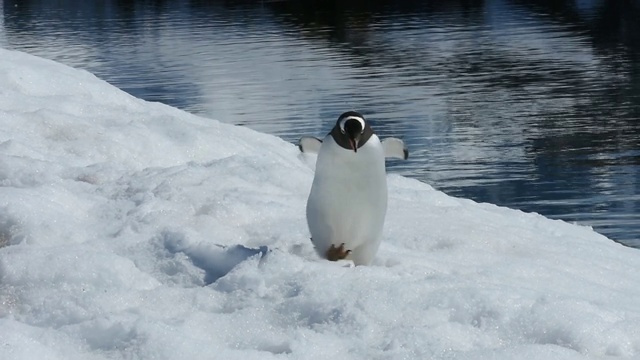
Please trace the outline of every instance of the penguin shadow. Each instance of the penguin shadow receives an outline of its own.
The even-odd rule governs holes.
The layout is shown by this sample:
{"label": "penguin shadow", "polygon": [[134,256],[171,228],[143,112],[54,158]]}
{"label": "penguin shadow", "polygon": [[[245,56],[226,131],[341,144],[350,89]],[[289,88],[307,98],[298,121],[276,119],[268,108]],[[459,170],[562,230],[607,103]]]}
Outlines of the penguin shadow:
{"label": "penguin shadow", "polygon": [[248,259],[258,255],[263,259],[271,250],[266,246],[261,246],[257,248],[251,248],[239,244],[237,245],[227,246],[215,244],[188,244],[183,234],[175,233],[169,234],[165,233],[164,245],[167,250],[174,255],[181,253],[185,255],[195,266],[203,270],[205,275],[203,280],[205,286],[212,284],[229,273],[238,265]]}

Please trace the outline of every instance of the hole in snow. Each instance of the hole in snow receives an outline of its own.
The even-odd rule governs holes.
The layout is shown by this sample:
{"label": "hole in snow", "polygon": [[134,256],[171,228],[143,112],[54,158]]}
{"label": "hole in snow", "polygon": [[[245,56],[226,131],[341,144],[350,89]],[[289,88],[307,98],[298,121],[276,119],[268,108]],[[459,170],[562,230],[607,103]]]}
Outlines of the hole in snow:
{"label": "hole in snow", "polygon": [[225,246],[214,244],[190,244],[183,233],[169,231],[165,231],[162,235],[164,239],[165,248],[172,253],[182,253],[186,255],[195,266],[205,271],[205,276],[204,281],[205,285],[209,285],[216,281],[227,274],[236,266],[249,258],[259,254],[263,257],[270,251],[265,245],[258,248],[249,248],[242,245]]}
{"label": "hole in snow", "polygon": [[263,344],[258,346],[257,349],[259,351],[264,351],[269,352],[276,355],[281,354],[288,354],[292,353],[291,346],[287,343],[281,343],[279,344]]}
{"label": "hole in snow", "polygon": [[21,227],[19,226],[19,222],[12,217],[8,215],[6,209],[0,209],[0,248],[11,245],[19,243],[23,240],[24,236],[21,232]]}

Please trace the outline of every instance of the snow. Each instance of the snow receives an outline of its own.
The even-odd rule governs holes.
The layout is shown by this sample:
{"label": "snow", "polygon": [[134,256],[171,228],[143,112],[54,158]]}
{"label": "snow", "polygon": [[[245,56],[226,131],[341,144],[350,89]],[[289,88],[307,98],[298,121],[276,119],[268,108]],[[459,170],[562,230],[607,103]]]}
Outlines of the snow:
{"label": "snow", "polygon": [[389,207],[382,246],[372,266],[351,267],[318,259],[310,244],[304,210],[313,175],[313,158],[279,138],[188,114],[174,108],[137,99],[83,71],[29,55],[0,48],[0,359],[532,359],[640,358],[640,251],[623,247],[587,228],[514,210],[447,196],[426,184],[393,174],[389,175]]}

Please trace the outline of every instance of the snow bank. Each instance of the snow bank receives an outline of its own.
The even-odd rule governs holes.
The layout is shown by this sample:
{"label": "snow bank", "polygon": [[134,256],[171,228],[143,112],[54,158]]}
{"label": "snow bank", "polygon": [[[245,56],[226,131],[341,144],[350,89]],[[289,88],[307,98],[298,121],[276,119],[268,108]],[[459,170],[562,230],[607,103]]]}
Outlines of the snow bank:
{"label": "snow bank", "polygon": [[640,358],[640,251],[623,247],[588,229],[536,215],[450,197],[419,182],[390,174],[390,200],[385,237],[374,266],[352,268],[318,259],[310,244],[304,216],[305,203],[313,175],[312,160],[302,156],[293,145],[271,136],[201,118],[161,105],[136,99],[83,71],[21,53],[0,50],[0,359],[15,359],[526,359]]}

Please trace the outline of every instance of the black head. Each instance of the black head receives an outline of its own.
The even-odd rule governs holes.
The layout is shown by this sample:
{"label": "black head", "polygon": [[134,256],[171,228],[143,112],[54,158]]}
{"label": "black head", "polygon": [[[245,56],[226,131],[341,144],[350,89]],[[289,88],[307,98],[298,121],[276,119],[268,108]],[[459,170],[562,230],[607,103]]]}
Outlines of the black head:
{"label": "black head", "polygon": [[346,149],[355,151],[356,153],[358,148],[362,147],[373,134],[373,130],[365,120],[363,115],[354,111],[349,111],[341,114],[334,127],[330,133],[337,144]]}

